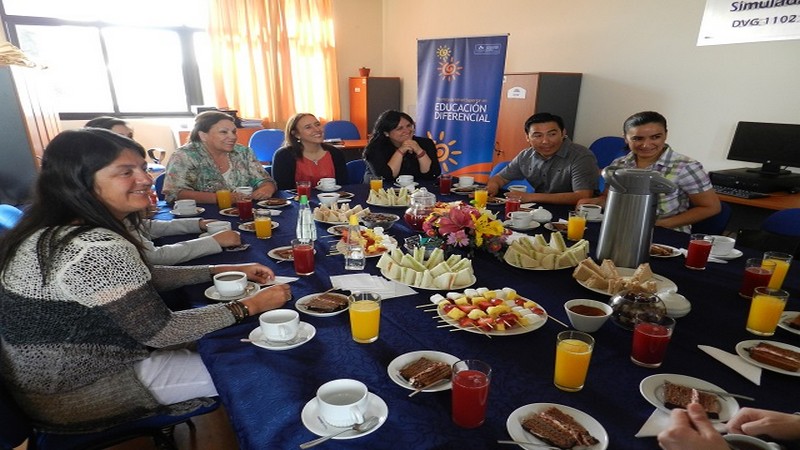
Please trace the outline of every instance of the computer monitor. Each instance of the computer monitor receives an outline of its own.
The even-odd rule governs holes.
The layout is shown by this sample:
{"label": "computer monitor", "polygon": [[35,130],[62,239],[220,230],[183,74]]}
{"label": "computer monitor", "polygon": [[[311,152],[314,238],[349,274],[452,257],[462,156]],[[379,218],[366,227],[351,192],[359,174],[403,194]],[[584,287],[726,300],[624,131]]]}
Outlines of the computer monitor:
{"label": "computer monitor", "polygon": [[762,164],[761,168],[748,169],[748,171],[767,176],[774,176],[791,173],[781,169],[782,166],[800,167],[800,124],[788,124],[739,121],[726,159],[750,162]]}

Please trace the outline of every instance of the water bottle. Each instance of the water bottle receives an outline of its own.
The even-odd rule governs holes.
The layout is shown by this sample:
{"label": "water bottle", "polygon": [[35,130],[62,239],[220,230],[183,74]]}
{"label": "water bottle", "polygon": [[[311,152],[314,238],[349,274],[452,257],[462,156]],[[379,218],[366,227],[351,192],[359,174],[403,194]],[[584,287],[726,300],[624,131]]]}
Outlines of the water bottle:
{"label": "water bottle", "polygon": [[349,225],[348,229],[345,253],[345,270],[363,270],[365,266],[365,255],[359,239],[360,235],[360,228],[357,216],[352,214],[349,219]]}
{"label": "water bottle", "polygon": [[296,233],[297,238],[303,240],[312,241],[316,240],[316,227],[312,213],[309,205],[307,196],[303,195],[300,199],[300,208],[297,220]]}

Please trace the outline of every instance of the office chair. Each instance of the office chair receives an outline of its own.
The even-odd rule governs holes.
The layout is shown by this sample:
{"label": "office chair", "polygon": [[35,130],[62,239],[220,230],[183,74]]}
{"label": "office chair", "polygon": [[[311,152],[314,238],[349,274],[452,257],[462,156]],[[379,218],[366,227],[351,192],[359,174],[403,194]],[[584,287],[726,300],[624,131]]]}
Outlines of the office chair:
{"label": "office chair", "polygon": [[[534,189],[526,179],[522,179],[518,180],[512,180],[502,187],[507,190],[509,186],[517,185],[521,185],[526,187],[526,192],[534,192]],[[503,161],[498,163],[494,166],[490,172],[489,177],[490,178],[498,174],[502,169],[506,167],[509,163],[508,161]]]}
{"label": "office chair", "polygon": [[795,258],[800,258],[800,236],[793,236],[778,234],[762,229],[741,229],[737,232],[736,245],[763,251],[778,251],[794,255]]}
{"label": "office chair", "polygon": [[0,204],[0,232],[13,228],[19,221],[23,214],[21,210],[12,205],[4,204]]}
{"label": "office chair", "polygon": [[365,182],[366,162],[362,159],[358,159],[347,162],[348,180],[349,184],[361,184]]}
{"label": "office chair", "polygon": [[349,121],[341,120],[327,122],[324,126],[324,133],[325,139],[357,140],[361,139],[360,134],[356,125]]}
{"label": "office chair", "polygon": [[[628,153],[624,139],[616,136],[606,136],[597,139],[588,147],[595,155],[600,170],[610,165],[613,160]],[[598,188],[600,192],[603,192],[605,185],[605,181],[602,176],[599,176],[599,183]]]}
{"label": "office chair", "polygon": [[257,131],[251,135],[248,146],[253,150],[258,160],[266,167],[271,165],[274,154],[283,144],[285,137],[284,131],[277,129],[265,129]]}
{"label": "office chair", "polygon": [[691,229],[692,233],[700,233],[714,235],[722,235],[725,231],[731,217],[732,211],[730,205],[724,202],[720,202],[721,206],[721,211],[717,214],[691,225]]}
{"label": "office chair", "polygon": [[786,236],[800,237],[800,208],[793,208],[782,210],[773,213],[765,219],[761,226],[761,229],[773,233]]}
{"label": "office chair", "polygon": [[164,182],[165,178],[165,173],[161,173],[155,178],[154,183],[155,188],[157,196],[159,200],[164,200],[163,189]]}

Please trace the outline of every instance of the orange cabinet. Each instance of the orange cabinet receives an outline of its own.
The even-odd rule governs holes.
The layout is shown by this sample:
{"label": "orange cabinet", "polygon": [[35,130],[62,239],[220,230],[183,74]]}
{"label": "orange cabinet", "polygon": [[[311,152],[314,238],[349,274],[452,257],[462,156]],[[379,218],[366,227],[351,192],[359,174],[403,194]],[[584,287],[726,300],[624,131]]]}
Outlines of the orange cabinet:
{"label": "orange cabinet", "polygon": [[394,77],[350,77],[349,82],[350,116],[350,121],[354,123],[358,129],[362,139],[366,139],[371,131],[378,116],[383,112],[390,109],[400,110],[401,99],[400,78]]}

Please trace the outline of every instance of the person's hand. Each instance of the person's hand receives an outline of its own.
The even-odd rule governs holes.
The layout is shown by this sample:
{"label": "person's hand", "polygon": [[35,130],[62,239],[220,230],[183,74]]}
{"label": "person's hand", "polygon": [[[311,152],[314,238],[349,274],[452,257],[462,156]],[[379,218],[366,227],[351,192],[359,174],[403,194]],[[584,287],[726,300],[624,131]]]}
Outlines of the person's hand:
{"label": "person's hand", "polygon": [[674,408],[671,412],[671,425],[657,435],[660,447],[665,450],[690,450],[694,449],[713,450],[727,450],[729,447],[720,433],[716,431],[707,416],[703,407],[696,403],[690,403],[686,410]]}
{"label": "person's hand", "polygon": [[229,247],[233,247],[241,245],[241,238],[239,233],[235,231],[231,230],[226,230],[215,233],[211,236],[220,246],[224,248]]}
{"label": "person's hand", "polygon": [[727,424],[728,433],[743,434],[752,436],[767,435],[774,439],[783,440],[796,440],[800,439],[800,415],[790,414],[773,411],[751,408],[742,408]]}
{"label": "person's hand", "polygon": [[261,290],[249,298],[242,300],[242,303],[246,304],[251,315],[256,315],[269,310],[279,308],[285,304],[292,296],[291,289],[288,284],[278,284]]}
{"label": "person's hand", "polygon": [[425,152],[419,145],[417,142],[411,139],[405,141],[401,144],[400,149],[407,153],[417,155],[424,154]]}
{"label": "person's hand", "polygon": [[216,265],[211,267],[211,273],[216,274],[228,271],[240,271],[246,273],[249,280],[253,281],[259,284],[263,284],[274,279],[274,274],[272,270],[262,264],[256,263],[249,263],[246,264]]}
{"label": "person's hand", "polygon": [[276,191],[274,183],[269,182],[265,182],[258,188],[253,192],[252,198],[257,201],[264,200],[272,197]]}
{"label": "person's hand", "polygon": [[217,221],[213,219],[200,219],[198,225],[201,232],[205,232],[208,230],[207,225],[212,222]]}

